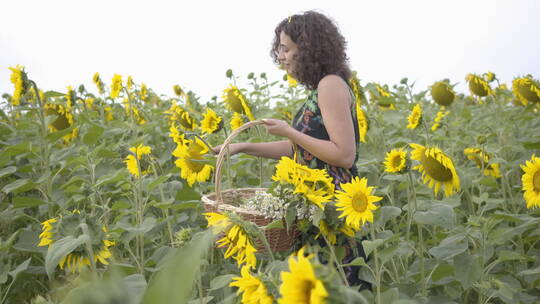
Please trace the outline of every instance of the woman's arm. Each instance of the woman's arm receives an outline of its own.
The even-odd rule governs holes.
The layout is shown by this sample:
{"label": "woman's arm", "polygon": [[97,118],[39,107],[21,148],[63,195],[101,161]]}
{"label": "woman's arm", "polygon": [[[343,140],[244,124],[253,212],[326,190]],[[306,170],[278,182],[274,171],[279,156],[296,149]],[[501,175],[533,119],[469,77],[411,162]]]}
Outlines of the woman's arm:
{"label": "woman's arm", "polygon": [[316,157],[332,165],[340,167],[349,168],[353,166],[356,153],[355,139],[353,122],[350,110],[350,94],[344,81],[338,75],[328,75],[321,80],[318,87],[318,103],[329,138],[329,140],[321,140],[300,132],[283,121],[274,119],[265,119],[265,125],[269,133],[287,137],[293,142],[301,146]]}
{"label": "woman's arm", "polygon": [[[290,140],[285,140],[283,141],[266,142],[256,143],[245,142],[239,143],[234,143],[229,145],[230,153],[232,155],[239,153],[246,153],[255,156],[260,156],[275,159],[279,159],[284,156],[292,157],[292,146]],[[212,150],[217,153],[222,149],[221,145],[220,145],[213,148]]]}

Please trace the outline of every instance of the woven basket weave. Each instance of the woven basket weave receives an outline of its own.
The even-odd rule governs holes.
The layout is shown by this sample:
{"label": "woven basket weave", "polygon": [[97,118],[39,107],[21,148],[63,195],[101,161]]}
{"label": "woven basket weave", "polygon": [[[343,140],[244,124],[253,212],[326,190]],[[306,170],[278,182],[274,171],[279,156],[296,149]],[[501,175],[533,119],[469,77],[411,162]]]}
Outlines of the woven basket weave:
{"label": "woven basket weave", "polygon": [[[215,176],[215,192],[202,196],[201,200],[204,202],[204,208],[206,212],[224,212],[222,211],[234,212],[239,215],[242,219],[253,223],[261,227],[273,222],[273,219],[266,216],[255,211],[245,209],[238,206],[241,200],[253,197],[257,191],[266,191],[266,188],[245,188],[221,190],[221,180],[223,163],[227,154],[228,146],[235,137],[241,132],[253,126],[265,123],[260,120],[256,120],[243,125],[230,134],[223,144],[220,152],[217,158]],[[298,234],[298,230],[294,226],[288,230],[285,228],[275,228],[265,229],[265,235],[270,248],[273,252],[286,250],[291,248],[295,239]],[[261,241],[258,241],[254,244],[259,252],[265,252],[266,249]]]}

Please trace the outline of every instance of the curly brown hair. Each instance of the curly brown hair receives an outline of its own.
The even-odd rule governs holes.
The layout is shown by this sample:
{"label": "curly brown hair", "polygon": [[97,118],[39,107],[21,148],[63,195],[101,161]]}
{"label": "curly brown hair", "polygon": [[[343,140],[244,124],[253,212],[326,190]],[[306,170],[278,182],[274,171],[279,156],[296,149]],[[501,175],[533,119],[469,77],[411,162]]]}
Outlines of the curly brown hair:
{"label": "curly brown hair", "polygon": [[298,52],[295,57],[296,61],[295,71],[293,77],[309,89],[312,90],[316,89],[320,80],[326,75],[331,74],[337,74],[346,81],[351,77],[351,73],[348,62],[348,58],[346,54],[346,41],[333,21],[323,14],[313,11],[307,11],[302,14],[298,14],[288,17],[281,21],[275,29],[275,35],[270,54],[276,64],[279,64],[278,54],[278,50],[280,43],[280,33],[283,31],[298,47]]}

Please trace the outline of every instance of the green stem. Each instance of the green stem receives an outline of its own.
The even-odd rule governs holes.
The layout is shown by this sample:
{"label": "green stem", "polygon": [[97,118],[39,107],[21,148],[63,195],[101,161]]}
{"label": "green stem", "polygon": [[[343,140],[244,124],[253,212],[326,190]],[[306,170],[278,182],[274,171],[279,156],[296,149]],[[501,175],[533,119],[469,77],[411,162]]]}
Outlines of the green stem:
{"label": "green stem", "polygon": [[[170,244],[173,244],[174,240],[173,236],[172,227],[169,218],[169,212],[168,208],[164,208],[163,210],[162,208],[163,215],[165,219],[169,236]],[[161,183],[158,187],[160,194],[160,195],[162,202],[166,201],[162,186]],[[157,172],[155,164],[154,165],[155,160],[152,159],[151,164],[154,174],[155,177],[158,178]]]}
{"label": "green stem", "polygon": [[[421,288],[421,294],[424,298],[427,296],[426,291],[425,268],[424,259],[424,243],[422,231],[422,225],[418,223],[417,224],[419,247],[418,253],[419,253],[420,266]],[[413,207],[410,211],[411,215],[409,216],[412,218],[417,209],[416,191],[414,185],[411,170],[408,172],[410,192],[412,193],[410,198],[409,205],[412,200]]]}
{"label": "green stem", "polygon": [[130,117],[130,121],[132,125],[134,124],[133,109],[132,107],[131,96],[128,91],[127,88],[124,87],[123,89],[127,96],[128,101],[129,113]]}
{"label": "green stem", "polygon": [[2,301],[0,303],[3,304],[5,301],[10,290],[12,286],[15,281],[16,278],[14,277],[12,280],[12,281],[6,290],[4,296],[2,297]]}
{"label": "green stem", "polygon": [[345,273],[341,264],[337,259],[337,257],[334,251],[333,246],[328,240],[324,234],[322,234],[323,237],[330,251],[331,255],[332,258],[337,268],[340,275],[341,279],[346,286],[350,286],[347,280]]}
{"label": "green stem", "polygon": [[263,230],[261,229],[257,226],[257,228],[259,228],[259,237],[262,241],[265,247],[265,248],[269,254],[272,262],[276,261],[272,251],[267,239]]}
{"label": "green stem", "polygon": [[[39,94],[39,91],[36,84],[33,80],[29,80],[33,87],[39,106],[38,115],[40,122],[42,136],[41,134],[41,146],[42,154],[41,152],[42,168],[42,173],[45,174],[49,169],[50,152],[49,145],[46,139],[47,134],[48,130],[45,119],[45,106]],[[45,192],[45,197],[48,202],[51,198],[52,190],[52,186],[50,181]]]}
{"label": "green stem", "polygon": [[[374,265],[374,269],[376,289],[376,302],[377,304],[381,304],[382,303],[381,296],[381,273],[379,263],[378,253],[378,249],[375,247],[373,250]],[[375,226],[372,222],[370,225],[370,229],[371,239],[375,241]]]}
{"label": "green stem", "polygon": [[198,287],[200,303],[203,304],[204,304],[203,296],[202,279],[202,272],[199,268],[199,272]]}
{"label": "green stem", "polygon": [[426,134],[426,145],[429,146],[430,146],[431,142],[430,134],[428,129],[427,126],[427,125],[423,118],[421,123],[423,127]]}
{"label": "green stem", "polygon": [[[425,270],[424,251],[424,242],[422,232],[422,228],[421,224],[417,224],[418,234],[420,247],[419,250],[420,265],[421,285],[421,294],[424,298],[427,297],[426,288]],[[416,205],[415,208],[416,210]]]}
{"label": "green stem", "polygon": [[[137,224],[139,229],[142,227],[143,221],[144,206],[143,206],[141,178],[142,174],[139,160],[135,152],[135,157],[137,164],[138,176],[137,178],[135,198],[136,202]],[[139,261],[139,273],[144,275],[144,264],[145,266],[144,259],[145,259],[144,254],[144,240],[143,236],[140,232],[137,236],[137,249]]]}

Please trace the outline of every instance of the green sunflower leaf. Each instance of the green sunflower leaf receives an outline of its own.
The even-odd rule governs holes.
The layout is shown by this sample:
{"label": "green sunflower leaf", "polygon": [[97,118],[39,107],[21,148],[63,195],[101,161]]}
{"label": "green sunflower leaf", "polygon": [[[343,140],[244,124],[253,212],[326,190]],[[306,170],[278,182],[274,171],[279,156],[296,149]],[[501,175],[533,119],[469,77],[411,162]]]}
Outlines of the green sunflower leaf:
{"label": "green sunflower leaf", "polygon": [[48,276],[52,278],[54,271],[56,267],[59,263],[61,259],[65,257],[78,247],[84,244],[88,239],[87,235],[83,234],[76,238],[72,236],[68,236],[56,241],[49,246],[45,259],[45,269]]}

